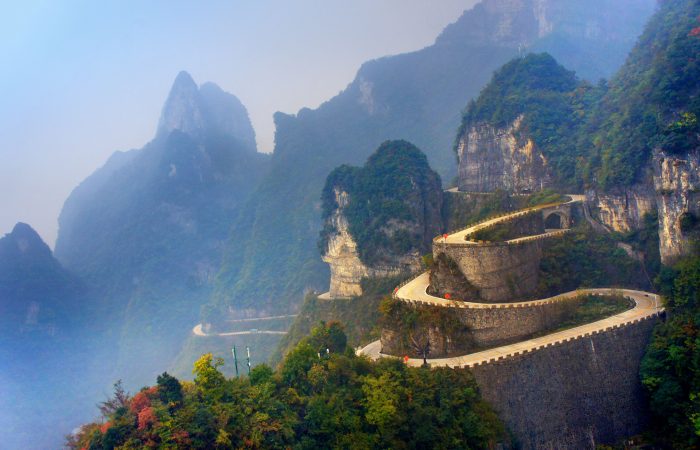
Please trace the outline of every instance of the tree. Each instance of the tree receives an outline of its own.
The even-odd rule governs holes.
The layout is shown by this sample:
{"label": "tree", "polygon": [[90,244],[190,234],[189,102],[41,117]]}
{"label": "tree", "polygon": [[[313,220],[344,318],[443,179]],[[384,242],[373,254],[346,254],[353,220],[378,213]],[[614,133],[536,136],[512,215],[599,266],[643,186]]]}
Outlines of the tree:
{"label": "tree", "polygon": [[224,364],[223,358],[213,357],[212,353],[205,353],[194,363],[193,372],[195,376],[195,383],[205,394],[209,394],[216,397],[222,394],[222,389],[226,381],[224,375],[217,369]]}
{"label": "tree", "polygon": [[129,404],[129,394],[124,390],[123,385],[121,380],[119,380],[113,384],[114,394],[112,398],[100,403],[98,407],[103,416],[106,417],[111,415],[121,408],[127,408]]}
{"label": "tree", "polygon": [[178,379],[170,375],[166,372],[165,372],[157,377],[158,388],[159,386],[158,393],[161,401],[166,404],[173,402],[176,403],[181,403],[183,396],[182,391],[182,387]]}

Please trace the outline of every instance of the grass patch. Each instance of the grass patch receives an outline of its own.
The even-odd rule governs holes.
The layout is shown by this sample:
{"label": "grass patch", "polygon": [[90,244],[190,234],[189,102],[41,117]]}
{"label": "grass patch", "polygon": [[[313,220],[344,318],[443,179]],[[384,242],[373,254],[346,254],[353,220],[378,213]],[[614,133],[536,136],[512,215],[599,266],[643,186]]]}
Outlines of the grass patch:
{"label": "grass patch", "polygon": [[579,301],[570,318],[559,324],[557,328],[546,332],[545,334],[561,331],[585,324],[594,322],[620,313],[633,308],[635,304],[634,301],[628,299],[622,296],[600,296],[586,295]]}

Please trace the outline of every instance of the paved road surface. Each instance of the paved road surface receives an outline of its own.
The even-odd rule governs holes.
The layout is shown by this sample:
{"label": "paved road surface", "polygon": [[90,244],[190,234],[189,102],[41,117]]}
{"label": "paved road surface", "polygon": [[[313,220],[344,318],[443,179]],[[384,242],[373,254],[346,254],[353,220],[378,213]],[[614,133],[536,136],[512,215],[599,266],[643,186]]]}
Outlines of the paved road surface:
{"label": "paved road surface", "polygon": [[[489,227],[498,223],[508,221],[515,217],[522,216],[532,212],[552,207],[557,204],[545,204],[519,210],[506,215],[490,219],[449,235],[445,238],[437,238],[439,242],[444,242],[448,244],[463,244],[468,243],[477,244],[473,241],[466,241],[465,237],[485,228]],[[562,205],[585,201],[585,195],[567,194],[570,200],[559,204]],[[513,239],[512,242],[526,239],[531,237]]]}
{"label": "paved road surface", "polygon": [[[659,315],[663,310],[659,297],[654,294],[641,291],[599,288],[571,292],[563,295],[577,295],[581,293],[600,295],[611,295],[621,293],[635,302],[634,308],[613,316],[594,322],[544,336],[466,355],[447,358],[428,359],[429,364],[434,367],[469,367],[490,362],[507,357],[538,350],[544,347],[571,340],[580,338],[615,327],[622,326]],[[381,353],[381,341],[374,341],[357,352],[373,359],[389,356]],[[410,358],[408,364],[416,367],[422,365],[423,360]]]}
{"label": "paved road surface", "polygon": [[205,333],[202,328],[202,324],[200,323],[195,326],[192,331],[194,335],[199,336],[229,336],[242,335],[263,334],[280,335],[284,335],[288,333],[285,331],[257,330],[241,331],[232,332],[216,333]]}

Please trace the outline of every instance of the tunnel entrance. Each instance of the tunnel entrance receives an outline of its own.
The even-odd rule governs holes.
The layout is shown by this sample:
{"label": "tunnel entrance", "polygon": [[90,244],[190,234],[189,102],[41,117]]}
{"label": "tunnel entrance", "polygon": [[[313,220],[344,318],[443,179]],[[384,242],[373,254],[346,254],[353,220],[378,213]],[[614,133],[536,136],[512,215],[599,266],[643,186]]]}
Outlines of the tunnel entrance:
{"label": "tunnel entrance", "polygon": [[565,220],[563,216],[557,213],[552,213],[546,217],[545,222],[545,229],[561,229],[565,228]]}

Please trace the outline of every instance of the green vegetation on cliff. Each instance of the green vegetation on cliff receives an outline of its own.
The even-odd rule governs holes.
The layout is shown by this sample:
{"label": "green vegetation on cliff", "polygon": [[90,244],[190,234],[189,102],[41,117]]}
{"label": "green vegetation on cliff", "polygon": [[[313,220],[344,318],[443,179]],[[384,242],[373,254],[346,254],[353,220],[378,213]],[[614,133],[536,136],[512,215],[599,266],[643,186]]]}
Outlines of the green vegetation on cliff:
{"label": "green vegetation on cliff", "polygon": [[536,297],[542,298],[581,288],[606,287],[623,287],[648,289],[652,286],[649,277],[653,277],[654,273],[647,275],[641,263],[628,255],[624,249],[617,246],[618,242],[609,235],[596,233],[587,226],[576,228],[563,237],[549,240],[543,247],[543,255],[540,264],[539,284]]}
{"label": "green vegetation on cliff", "polygon": [[603,80],[594,86],[577,78],[574,73],[561,67],[549,54],[532,54],[511,61],[499,69],[477,99],[469,103],[463,117],[458,139],[471,127],[486,124],[500,129],[510,126],[521,114],[523,119],[518,132],[522,145],[529,138],[545,157],[555,185],[563,189],[580,189],[585,186],[596,186],[606,190],[614,190],[640,182],[649,182],[646,169],[655,148],[675,155],[695,150],[700,146],[700,76],[700,4],[695,0],[668,0],[662,2],[621,69],[608,83]]}
{"label": "green vegetation on cliff", "polygon": [[[439,175],[432,170],[425,155],[411,143],[400,140],[384,142],[369,158],[363,167],[341,166],[329,174],[322,195],[322,215],[325,220],[319,244],[321,251],[325,253],[330,235],[337,232],[331,218],[338,208],[349,223],[349,231],[357,244],[360,259],[366,264],[373,265],[380,263],[389,264],[398,257],[413,251],[424,253],[430,249],[432,238],[442,230],[441,217],[442,189]],[[348,197],[347,205],[339,205],[336,198],[339,192],[346,192]]]}
{"label": "green vegetation on cliff", "polygon": [[346,345],[346,336],[337,324],[317,328],[288,354],[277,372],[264,365],[254,368],[248,378],[227,378],[219,371],[222,361],[207,353],[194,364],[194,382],[181,382],[166,373],[159,376],[156,385],[143,389],[131,397],[117,383],[114,396],[101,404],[102,420],[83,426],[78,434],[69,438],[69,447],[74,449],[189,448],[195,449],[256,448],[316,449],[321,448],[489,448],[508,439],[503,426],[489,406],[480,399],[476,384],[469,372],[446,369],[425,370],[407,367],[398,360],[384,360],[374,363],[363,357],[358,357]]}
{"label": "green vegetation on cliff", "polygon": [[[305,108],[294,115],[275,114],[275,146],[270,169],[235,222],[211,303],[222,312],[228,308],[287,311],[299,302],[306,288],[320,290],[327,288],[328,270],[318,257],[316,244],[321,226],[317,202],[323,188],[323,181],[330,171],[343,164],[359,165],[386,139],[404,138],[425,151],[432,166],[446,180],[455,174],[454,156],[449,149],[460,120],[460,111],[484,86],[495,69],[517,55],[519,42],[530,42],[540,51],[548,51],[590,80],[608,76],[618,67],[653,9],[654,0],[596,0],[593,5],[574,2],[556,3],[548,22],[554,32],[542,39],[537,21],[528,2],[513,3],[513,9],[491,8],[483,4],[477,5],[444,31],[434,44],[419,51],[378,59],[364,64],[346,90],[313,110]],[[597,33],[590,33],[590,23],[600,24]],[[504,23],[512,23],[512,28],[502,29]]]}
{"label": "green vegetation on cliff", "polygon": [[700,114],[700,47],[700,4],[695,0],[668,0],[661,3],[660,9],[651,19],[624,66],[611,81],[607,93],[593,115],[587,130],[598,130],[583,144],[592,146],[594,153],[590,156],[588,164],[592,167],[590,176],[605,188],[632,184],[643,175],[642,171],[654,148],[660,148],[671,153],[682,153],[700,146],[698,118]]}
{"label": "green vegetation on cliff", "polygon": [[672,268],[665,268],[656,280],[664,297],[668,317],[666,322],[657,326],[652,341],[642,362],[641,371],[641,380],[649,396],[649,401],[652,418],[650,422],[650,435],[655,443],[665,448],[697,448],[700,444],[700,257],[696,251],[695,256],[684,259]]}
{"label": "green vegetation on cliff", "polygon": [[282,338],[276,351],[272,356],[271,361],[274,365],[293,348],[321,322],[329,323],[334,322],[342,323],[348,339],[348,345],[355,347],[363,345],[379,338],[380,331],[378,325],[380,315],[379,306],[383,298],[405,279],[405,277],[365,278],[361,281],[362,295],[340,300],[321,300],[315,295],[307,295],[300,312],[286,335]]}
{"label": "green vegetation on cliff", "polygon": [[519,137],[523,142],[530,138],[547,159],[548,164],[554,175],[557,185],[564,188],[579,188],[581,180],[577,178],[577,165],[582,154],[578,144],[578,131],[583,125],[592,106],[600,98],[602,90],[577,79],[574,73],[561,66],[548,54],[530,54],[522,58],[514,59],[499,69],[477,99],[469,103],[463,117],[457,139],[473,126],[485,124],[498,128],[506,128],[522,115],[522,121],[518,130]]}

